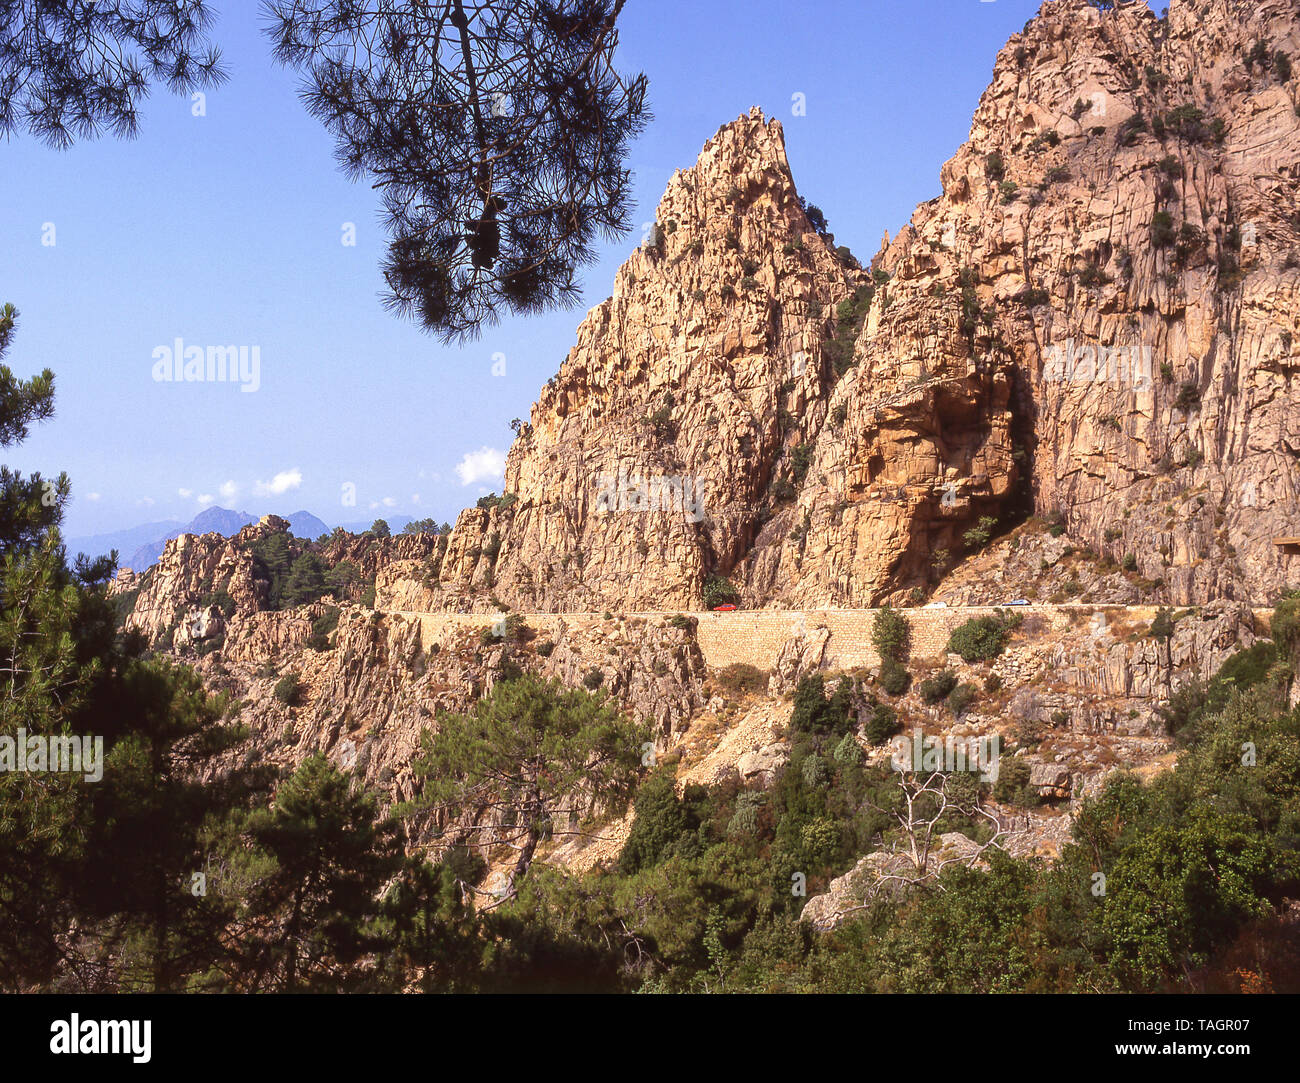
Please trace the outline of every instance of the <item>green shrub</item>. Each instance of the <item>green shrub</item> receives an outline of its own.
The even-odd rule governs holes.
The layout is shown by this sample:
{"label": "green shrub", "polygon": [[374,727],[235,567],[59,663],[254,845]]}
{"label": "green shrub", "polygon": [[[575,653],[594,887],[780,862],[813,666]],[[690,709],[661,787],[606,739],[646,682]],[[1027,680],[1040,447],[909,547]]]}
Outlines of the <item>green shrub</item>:
{"label": "green shrub", "polygon": [[604,675],[603,671],[597,668],[591,668],[583,678],[583,684],[589,691],[594,691],[602,685],[604,681]]}
{"label": "green shrub", "polygon": [[1176,408],[1185,413],[1189,413],[1200,404],[1200,392],[1195,382],[1187,381],[1180,386],[1179,392],[1174,404]]}
{"label": "green shrub", "polygon": [[902,729],[901,724],[898,720],[896,710],[887,704],[877,703],[874,707],[865,727],[865,734],[868,740],[873,746],[882,744]]}
{"label": "green shrub", "polygon": [[841,680],[834,695],[828,700],[825,694],[825,683],[821,674],[812,674],[801,679],[796,689],[790,723],[791,730],[797,733],[823,734],[828,733],[837,734],[847,732],[850,727],[850,682],[846,679]]}
{"label": "green shrub", "polygon": [[[236,610],[236,603],[232,596],[225,590],[216,590],[205,595],[197,602],[200,607],[214,606],[227,618],[233,616]],[[136,592],[132,592],[133,599],[138,592],[138,587]]]}
{"label": "green shrub", "polygon": [[835,860],[841,847],[841,834],[839,825],[832,819],[825,817],[819,817],[803,826],[800,832],[801,849],[806,861],[814,868],[829,865]]}
{"label": "green shrub", "polygon": [[1169,155],[1161,159],[1157,164],[1157,169],[1163,174],[1175,179],[1181,179],[1184,175],[1184,168],[1180,160],[1173,155]]}
{"label": "green shrub", "polygon": [[705,608],[710,609],[723,604],[738,604],[740,599],[739,593],[735,587],[728,579],[711,573],[706,579],[703,588],[703,601]]}
{"label": "green shrub", "polygon": [[677,797],[674,768],[666,766],[653,773],[642,785],[635,798],[633,823],[618,861],[619,871],[627,876],[652,867],[664,859],[684,836],[694,833],[698,826],[692,807]]}
{"label": "green shrub", "polygon": [[738,795],[734,812],[726,829],[727,836],[753,835],[757,833],[760,825],[759,816],[765,802],[765,795],[751,791],[745,791]]}
{"label": "green shrub", "polygon": [[985,156],[985,169],[987,178],[994,183],[1001,182],[1005,176],[1005,164],[1002,156],[999,151],[994,151]]}
{"label": "green shrub", "polygon": [[294,706],[301,698],[302,686],[299,676],[295,673],[288,673],[277,682],[273,694],[278,701],[287,706]]}
{"label": "green shrub", "polygon": [[945,669],[920,683],[919,690],[922,699],[926,704],[933,705],[946,698],[957,687],[957,676],[952,670]]}
{"label": "green shrub", "polygon": [[805,757],[800,764],[800,772],[805,787],[811,791],[826,785],[832,775],[825,762],[821,756],[813,754]]}
{"label": "green shrub", "polygon": [[1151,638],[1167,640],[1172,637],[1175,629],[1176,619],[1171,609],[1162,606],[1158,611],[1150,626],[1145,634],[1147,638]]}
{"label": "green shrub", "polygon": [[998,615],[973,618],[952,631],[947,650],[960,655],[966,662],[991,660],[1000,654],[1008,641],[1015,622],[1013,618]]}
{"label": "green shrub", "polygon": [[536,652],[540,657],[549,658],[553,652],[556,644],[550,640],[545,640],[537,645]]}
{"label": "green shrub", "polygon": [[719,670],[716,675],[717,684],[724,690],[734,696],[745,695],[756,695],[765,693],[768,685],[768,674],[752,665],[744,663],[733,663]]}
{"label": "green shrub", "polygon": [[330,634],[334,632],[338,625],[342,609],[336,606],[328,606],[322,614],[312,622],[312,633],[308,641],[308,646],[317,651],[325,651],[330,649],[329,640]]}
{"label": "green shrub", "polygon": [[811,464],[814,448],[811,443],[803,443],[794,448],[790,455],[793,478],[797,482],[802,482],[806,476]]}
{"label": "green shrub", "polygon": [[980,518],[977,525],[963,533],[963,542],[968,549],[975,550],[981,549],[987,545],[997,524],[997,518],[985,516]]}
{"label": "green shrub", "polygon": [[952,690],[947,697],[947,706],[954,718],[961,718],[978,697],[978,693],[974,685],[967,683],[961,683]]}
{"label": "green shrub", "polygon": [[649,415],[649,423],[658,438],[665,441],[672,440],[676,434],[676,426],[672,419],[672,412],[674,404],[670,395],[668,401]]}
{"label": "green shrub", "polygon": [[910,625],[906,617],[889,606],[885,606],[877,610],[873,618],[871,640],[882,659],[888,658],[900,662],[907,657],[910,637]]}
{"label": "green shrub", "polygon": [[1151,228],[1151,242],[1154,247],[1159,248],[1167,247],[1174,243],[1176,232],[1173,224],[1173,220],[1169,213],[1164,211],[1157,211],[1153,216]]}
{"label": "green shrub", "polygon": [[861,764],[864,758],[862,750],[858,742],[852,733],[846,733],[836,746],[833,752],[833,760],[842,765],[852,765]]}
{"label": "green shrub", "polygon": [[890,695],[895,696],[903,694],[910,685],[911,677],[908,671],[902,663],[892,658],[885,658],[882,662],[879,674],[879,682],[884,691]]}
{"label": "green shrub", "polygon": [[1030,783],[1030,767],[1023,759],[1015,757],[1003,757],[999,763],[998,779],[994,786],[993,797],[1000,803],[1025,808],[1033,807],[1041,803],[1037,788]]}
{"label": "green shrub", "polygon": [[1274,642],[1260,641],[1250,648],[1236,652],[1224,662],[1214,677],[1214,681],[1230,684],[1238,690],[1245,690],[1263,682],[1267,679],[1272,668],[1278,660],[1278,649]]}
{"label": "green shrub", "polygon": [[1293,662],[1300,662],[1300,592],[1287,592],[1275,605],[1270,624],[1270,633],[1281,654]]}

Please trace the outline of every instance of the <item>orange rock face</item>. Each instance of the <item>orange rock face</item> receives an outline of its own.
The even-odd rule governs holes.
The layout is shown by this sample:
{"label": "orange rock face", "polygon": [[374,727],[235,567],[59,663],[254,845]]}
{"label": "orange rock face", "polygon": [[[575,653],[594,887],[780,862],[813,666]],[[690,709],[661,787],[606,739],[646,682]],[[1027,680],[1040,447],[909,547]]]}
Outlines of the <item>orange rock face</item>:
{"label": "orange rock face", "polygon": [[430,607],[475,606],[486,588],[519,609],[665,609],[698,605],[708,575],[729,576],[748,605],[868,605],[930,588],[979,541],[968,534],[984,517],[1002,521],[1028,511],[1061,515],[1071,536],[1119,562],[1132,553],[1139,573],[1182,604],[1222,597],[1265,601],[1297,573],[1296,551],[1272,540],[1298,534],[1296,454],[1300,447],[1295,379],[1300,362],[1300,122],[1296,80],[1251,55],[1300,52],[1298,14],[1286,1],[1174,3],[1164,22],[1138,4],[1108,12],[1056,0],[1002,50],[966,143],[942,169],[943,195],[923,205],[866,272],[839,258],[805,216],[786,164],[780,125],[754,111],[718,131],[692,169],[676,174],[657,211],[658,241],[637,251],[618,273],[613,296],[587,315],[567,360],[539,398],[507,461],[508,508],[463,514],[438,583],[423,596]]}

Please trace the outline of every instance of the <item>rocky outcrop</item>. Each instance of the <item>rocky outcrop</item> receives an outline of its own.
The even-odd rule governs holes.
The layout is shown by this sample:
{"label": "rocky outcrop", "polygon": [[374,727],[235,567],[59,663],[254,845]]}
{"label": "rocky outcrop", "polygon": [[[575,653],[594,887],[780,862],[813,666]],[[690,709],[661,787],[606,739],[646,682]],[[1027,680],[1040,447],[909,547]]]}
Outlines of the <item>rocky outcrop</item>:
{"label": "rocky outcrop", "polygon": [[573,686],[583,683],[606,689],[638,719],[651,723],[653,738],[664,748],[686,727],[691,717],[702,708],[706,665],[690,628],[678,628],[663,618],[627,618],[591,626],[571,626],[562,620],[550,656],[543,661],[539,671]]}
{"label": "rocky outcrop", "polygon": [[[898,852],[881,850],[864,855],[849,872],[830,881],[826,892],[810,897],[801,912],[800,919],[820,931],[832,929],[842,923],[851,913],[862,910],[876,895],[899,898],[909,889],[909,881],[922,878],[908,855]],[[971,867],[986,868],[988,864],[979,857],[982,847],[958,831],[939,835],[929,855],[932,868],[950,864],[963,864]]]}
{"label": "rocky outcrop", "polygon": [[[290,523],[279,516],[268,515],[229,538],[216,532],[203,535],[183,534],[168,541],[157,564],[142,574],[125,569],[114,579],[113,594],[134,595],[128,625],[145,635],[150,644],[177,635],[176,648],[208,639],[221,632],[233,613],[248,617],[269,611],[271,585],[265,569],[258,566],[254,545],[274,534],[284,535],[286,551],[291,559],[304,553],[308,543],[289,535]],[[338,532],[316,550],[323,566],[333,568],[347,562],[353,575],[352,586],[342,594],[345,600],[356,600],[384,567],[401,566],[407,575],[414,575],[439,552],[442,542],[437,535],[417,534],[383,538]],[[276,631],[279,622],[272,618],[261,623],[260,644],[268,650],[277,650]]]}
{"label": "rocky outcrop", "polygon": [[[289,525],[272,516],[232,537],[182,535],[169,543],[157,567],[114,584],[133,628],[190,661],[239,700],[253,736],[237,754],[289,765],[316,749],[339,759],[394,799],[411,796],[418,735],[444,711],[463,711],[515,666],[607,692],[651,728],[657,747],[684,754],[679,780],[768,785],[789,757],[789,695],[810,672],[847,669],[865,697],[876,675],[826,627],[803,627],[778,650],[764,701],[733,703],[709,686],[696,623],[671,614],[698,608],[730,579],[744,608],[859,609],[884,602],[965,606],[1027,600],[1071,607],[1028,619],[996,661],[971,665],[943,652],[952,624],[914,666],[913,690],[891,700],[905,723],[955,733],[1013,735],[1027,752],[1031,785],[1050,802],[1076,801],[1116,766],[1162,762],[1170,749],[1156,708],[1185,678],[1208,675],[1262,632],[1253,613],[1300,573],[1299,550],[1273,541],[1299,535],[1300,374],[1300,86],[1277,55],[1300,57],[1300,18],[1289,0],[1172,0],[1166,20],[1133,2],[1104,13],[1082,0],[1052,0],[1000,53],[965,143],[940,171],[942,188],[863,269],[797,194],[779,123],[754,110],[720,129],[664,192],[652,231],[619,271],[610,297],[589,312],[558,372],[540,393],[507,458],[505,495],[461,512],[451,536],[333,537],[314,548],[328,567],[351,566],[355,578],[340,600],[276,611],[257,549]],[[894,859],[872,854],[804,910],[813,924],[830,925]],[[1053,854],[1068,832],[1068,817],[1045,815],[1011,833],[1012,852]],[[959,708],[921,700],[918,678],[945,666],[978,697]],[[1167,638],[1150,635],[1152,614],[1112,617],[1077,604],[1186,606]],[[507,612],[552,620],[546,631],[505,641],[489,630]],[[482,626],[421,618],[433,613],[483,615]]]}
{"label": "rocky outcrop", "polygon": [[778,473],[789,473],[792,450],[810,440],[826,418],[832,376],[824,348],[836,307],[867,279],[835,251],[807,218],[790,174],[781,125],[755,111],[719,130],[693,167],[675,174],[656,211],[657,230],[619,269],[612,296],[588,314],[560,371],[544,388],[508,457],[505,480],[509,503],[493,509],[470,509],[460,516],[429,604],[451,608],[475,604],[485,587],[516,608],[535,610],[655,610],[697,607],[706,575],[730,572],[753,544],[773,510],[769,489]]}
{"label": "rocky outcrop", "polygon": [[823,626],[810,629],[800,629],[781,648],[769,679],[769,694],[780,696],[793,692],[802,678],[822,668],[826,654],[826,649],[831,632]]}
{"label": "rocky outcrop", "polygon": [[1288,0],[1174,0],[1163,21],[1135,2],[1104,12],[1080,0],[1052,0],[1000,53],[965,144],[940,170],[942,188],[878,254],[866,274],[838,256],[803,211],[787,166],[780,125],[752,111],[710,139],[695,166],[675,175],[658,208],[656,230],[619,271],[612,296],[589,314],[565,363],[541,394],[508,457],[506,502],[462,514],[437,577],[390,587],[426,608],[475,608],[489,590],[516,608],[554,611],[693,607],[709,575],[730,576],[749,606],[867,606],[931,589],[988,534],[980,520],[1004,523],[1028,512],[1060,517],[1070,541],[1131,569],[1152,598],[1188,605],[1225,597],[1264,604],[1299,571],[1300,548],[1274,545],[1274,538],[1299,535],[1300,209],[1300,85],[1273,56],[1300,54],[1300,24]]}
{"label": "rocky outcrop", "polygon": [[[1300,410],[1296,393],[1300,222],[1300,120],[1296,113],[1297,83],[1280,79],[1272,57],[1300,51],[1300,26],[1291,2],[1175,1],[1163,22],[1138,3],[1103,13],[1086,4],[1053,1],[1002,50],[967,143],[942,170],[943,196],[922,206],[882,258],[900,295],[954,294],[967,274],[978,311],[975,353],[1011,361],[1019,442],[1037,511],[1063,514],[1069,533],[1117,561],[1132,553],[1141,575],[1164,583],[1178,604],[1226,597],[1265,600],[1297,572],[1294,555],[1272,544],[1273,537],[1295,533]],[[898,355],[869,329],[859,345],[868,366]],[[1249,62],[1258,41],[1268,62]]]}

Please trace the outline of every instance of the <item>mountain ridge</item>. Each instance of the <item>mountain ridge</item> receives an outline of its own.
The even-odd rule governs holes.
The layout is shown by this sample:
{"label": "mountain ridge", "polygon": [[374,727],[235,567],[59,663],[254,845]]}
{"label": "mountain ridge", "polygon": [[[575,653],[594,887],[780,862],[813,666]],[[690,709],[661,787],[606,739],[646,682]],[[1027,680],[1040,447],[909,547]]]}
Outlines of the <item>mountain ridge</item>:
{"label": "mountain ridge", "polygon": [[676,172],[660,202],[650,240],[617,273],[611,297],[590,311],[562,368],[541,392],[507,457],[506,502],[461,513],[436,585],[390,582],[407,609],[483,605],[484,592],[523,610],[689,608],[722,579],[747,606],[865,606],[927,597],[958,562],[1029,513],[1063,523],[1076,538],[1148,584],[1150,600],[1188,605],[1220,597],[1267,601],[1297,575],[1299,554],[1273,539],[1297,535],[1300,338],[1295,299],[1300,289],[1300,131],[1295,84],[1248,57],[1300,50],[1293,10],[1282,1],[1175,3],[1164,21],[1136,3],[1104,12],[1075,0],[1051,0],[1000,52],[965,143],[941,169],[942,195],[923,203],[863,273],[814,230],[790,174],[780,125],[755,108],[707,141],[694,167]]}

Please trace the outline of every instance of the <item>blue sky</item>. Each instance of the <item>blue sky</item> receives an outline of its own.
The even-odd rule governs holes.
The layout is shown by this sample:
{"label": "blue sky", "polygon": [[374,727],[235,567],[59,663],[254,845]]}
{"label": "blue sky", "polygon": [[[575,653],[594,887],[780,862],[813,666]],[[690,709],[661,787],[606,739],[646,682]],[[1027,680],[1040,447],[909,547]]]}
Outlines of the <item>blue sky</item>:
{"label": "blue sky", "polygon": [[[585,273],[583,306],[533,319],[507,318],[468,347],[446,347],[381,308],[383,238],[372,189],[346,180],[334,165],[331,140],[297,101],[297,77],[271,63],[257,3],[213,1],[230,82],[207,95],[205,116],[193,116],[190,100],[157,90],[145,105],[141,136],[133,141],[98,140],[60,153],[22,135],[1,146],[0,250],[5,254],[0,297],[18,306],[21,322],[5,363],[24,377],[47,366],[57,373],[57,414],[3,460],[23,472],[70,473],[74,496],[64,529],[72,537],[168,518],[187,520],[211,503],[259,514],[307,509],[330,523],[397,513],[446,520],[501,482],[491,471],[511,442],[510,419],[526,416],[540,386],[557,371],[585,311],[607,297],[615,270],[640,239],[640,225]],[[823,209],[838,240],[865,258],[909,219],[915,204],[939,194],[939,167],[964,140],[999,47],[1037,11],[1037,0],[707,0],[671,3],[630,0],[621,21],[620,69],[646,71],[655,119],[633,148],[638,223],[649,219],[673,170],[689,166],[718,127],[757,104],[782,123],[799,192]],[[187,344],[255,345],[260,351],[260,388],[247,394],[236,384],[160,383],[153,380],[154,350],[179,338]],[[356,225],[356,247],[340,243],[347,222]],[[806,116],[791,115],[795,94],[805,95]],[[355,507],[343,504],[347,485],[355,486]]]}

